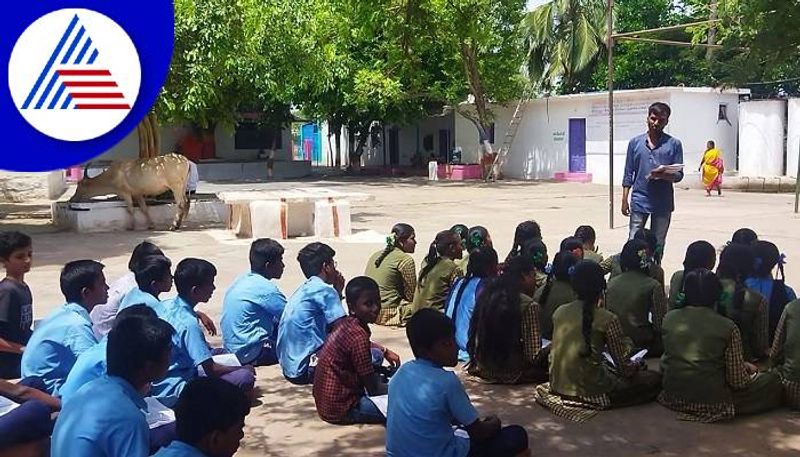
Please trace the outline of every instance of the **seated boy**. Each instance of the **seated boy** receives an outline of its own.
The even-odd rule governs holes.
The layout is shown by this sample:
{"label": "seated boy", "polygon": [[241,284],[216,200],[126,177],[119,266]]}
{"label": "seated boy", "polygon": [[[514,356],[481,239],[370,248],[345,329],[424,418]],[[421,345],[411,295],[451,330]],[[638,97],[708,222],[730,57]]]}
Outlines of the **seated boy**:
{"label": "seated boy", "polygon": [[381,307],[379,287],[372,278],[361,276],[353,279],[347,284],[346,297],[350,316],[341,319],[336,323],[319,354],[319,361],[315,370],[313,392],[317,411],[321,419],[330,423],[343,425],[361,423],[374,424],[385,424],[386,419],[377,407],[367,396],[385,395],[388,389],[373,365],[380,366],[384,358],[397,369],[401,363],[398,355],[369,341],[371,333],[368,325],[376,322]]}
{"label": "seated boy", "polygon": [[[0,455],[20,456],[25,455],[45,455],[53,424],[50,413],[60,410],[61,404],[58,399],[40,391],[35,388],[21,384],[13,384],[6,381],[0,380],[0,404],[4,403],[3,399],[20,404],[14,409],[0,414]],[[0,407],[0,411],[4,408]]]}
{"label": "seated boy", "polygon": [[23,378],[38,377],[43,381],[48,393],[56,395],[76,361],[77,357],[97,343],[89,314],[95,305],[106,302],[108,289],[103,272],[104,264],[91,260],[80,260],[67,263],[63,268],[60,277],[60,286],[67,303],[49,315],[33,333],[22,358],[22,374]]}
{"label": "seated boy", "polygon": [[24,281],[24,275],[31,269],[32,251],[32,241],[30,237],[20,232],[14,231],[0,232],[0,259],[6,271],[6,276],[0,283],[0,379],[15,379],[20,377],[20,367],[23,350],[32,333],[31,329],[33,313],[32,308],[32,297],[30,289]]}
{"label": "seated boy", "polygon": [[177,439],[168,446],[156,453],[154,457],[232,457],[237,451],[243,435],[244,421],[250,410],[248,399],[239,389],[222,380],[211,378],[201,378],[190,381],[182,392],[175,408],[177,431]]}
{"label": "seated boy", "polygon": [[249,256],[251,271],[239,277],[228,289],[224,297],[222,317],[221,321],[224,347],[229,352],[234,353],[242,364],[251,364],[257,366],[275,365],[278,361],[275,347],[277,332],[277,326],[286,304],[286,298],[272,279],[280,279],[284,270],[283,256],[284,248],[277,242],[271,239],[258,239],[251,244]]}
{"label": "seated boy", "polygon": [[[59,390],[59,395],[62,402],[66,402],[84,385],[93,380],[102,376],[106,373],[106,358],[108,337],[103,337],[98,343],[87,350],[78,357],[67,377],[64,383]],[[129,317],[150,318],[157,318],[156,312],[149,307],[143,304],[133,305],[119,312],[114,321],[115,324]]]}
{"label": "seated boy", "polygon": [[159,299],[159,295],[169,291],[172,287],[173,278],[171,272],[171,261],[163,255],[153,255],[143,258],[135,267],[135,275],[137,286],[129,291],[120,302],[119,311],[135,304],[143,303],[150,307],[161,317],[164,312],[164,306]]}
{"label": "seated boy", "polygon": [[70,401],[65,403],[55,425],[51,443],[51,457],[104,456],[144,457],[150,454],[150,432],[143,411],[147,408],[141,393],[147,390],[151,382],[164,376],[168,367],[174,331],[170,325],[161,319],[145,318],[133,318],[120,321],[108,334],[107,374],[90,382],[81,388]]}
{"label": "seated boy", "polygon": [[325,342],[330,325],[346,315],[340,299],[344,284],[344,278],[336,268],[335,251],[324,243],[314,242],[302,248],[298,254],[298,260],[304,275],[308,278],[293,294],[285,307],[279,326],[277,342],[277,351],[281,367],[285,378],[292,383],[300,385],[313,383],[313,369],[312,358]]}
{"label": "seated boy", "polygon": [[172,407],[188,381],[198,377],[198,367],[202,367],[207,376],[221,378],[241,388],[245,393],[249,394],[255,382],[254,376],[255,372],[252,366],[241,366],[233,367],[216,364],[212,358],[212,352],[203,334],[194,309],[198,304],[207,302],[215,291],[214,279],[216,275],[216,269],[210,262],[200,259],[188,258],[181,261],[176,268],[175,279],[178,296],[173,299],[164,302],[165,308],[162,318],[174,327],[173,346],[169,369],[165,378],[153,386],[152,395],[167,406]]}
{"label": "seated boy", "polygon": [[[499,419],[494,415],[481,420],[456,374],[443,368],[457,366],[458,348],[455,339],[455,329],[451,320],[443,314],[432,309],[420,309],[409,321],[406,331],[409,342],[416,359],[403,365],[392,378],[389,384],[386,447],[387,457],[456,456],[510,457],[520,455],[528,455],[528,434],[522,427],[514,425],[502,427]],[[466,429],[470,439],[455,435],[451,424],[457,424]]]}

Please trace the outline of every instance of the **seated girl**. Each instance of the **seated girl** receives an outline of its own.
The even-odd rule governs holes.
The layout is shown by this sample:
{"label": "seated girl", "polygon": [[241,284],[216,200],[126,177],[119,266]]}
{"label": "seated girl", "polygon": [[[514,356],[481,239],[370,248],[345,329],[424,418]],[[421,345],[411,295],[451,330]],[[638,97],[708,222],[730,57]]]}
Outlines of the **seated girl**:
{"label": "seated girl", "polygon": [[706,241],[695,241],[688,246],[683,263],[683,270],[679,270],[674,273],[670,281],[669,294],[669,308],[674,309],[677,303],[682,297],[684,272],[693,270],[699,268],[704,268],[709,270],[713,270],[716,264],[716,251],[714,247]]}
{"label": "seated girl", "polygon": [[765,357],[769,348],[768,333],[768,312],[766,299],[759,293],[752,289],[746,287],[745,280],[752,272],[754,258],[750,248],[742,244],[730,244],[721,252],[717,274],[722,286],[722,292],[717,309],[720,314],[734,321],[738,328],[741,336],[745,361],[754,362]]}
{"label": "seated girl", "polygon": [[758,241],[758,237],[756,232],[749,228],[741,228],[736,230],[732,236],[730,243],[736,243],[751,246]]}
{"label": "seated girl", "polygon": [[481,226],[474,226],[468,230],[466,239],[465,240],[465,248],[463,258],[456,262],[462,270],[464,272],[466,272],[469,261],[470,253],[479,248],[484,246],[493,247],[492,239],[487,229]]}
{"label": "seated girl", "polygon": [[659,356],[662,351],[660,338],[661,322],[667,310],[667,301],[661,284],[648,275],[649,268],[653,263],[647,244],[642,240],[634,239],[626,243],[620,256],[620,262],[623,272],[609,281],[605,307],[619,318],[625,335],[631,338],[636,348],[649,350],[649,356]]}
{"label": "seated girl", "polygon": [[[553,338],[550,355],[550,383],[541,385],[536,388],[538,403],[558,416],[577,421],[584,421],[595,415],[598,410],[624,407],[653,401],[660,390],[660,374],[645,369],[644,364],[629,360],[634,346],[624,334],[620,321],[615,314],[603,308],[603,295],[607,285],[602,270],[598,264],[589,260],[583,260],[576,265],[572,277],[572,284],[578,299],[557,309],[553,316]],[[607,363],[607,356],[613,360],[614,368]]]}
{"label": "seated girl", "polygon": [[[656,237],[651,230],[643,228],[638,230],[634,235],[634,239],[644,241],[647,245],[649,255],[653,260],[648,268],[648,275],[659,282],[663,288],[665,285],[665,273],[663,269],[660,265],[660,250],[658,246]],[[610,274],[609,279],[613,278],[623,272],[620,260],[620,253],[607,258],[601,262],[601,266],[605,274]]]}
{"label": "seated girl", "polygon": [[524,243],[520,254],[532,260],[535,268],[536,287],[537,289],[544,286],[547,280],[548,263],[549,259],[548,254],[547,247],[541,239],[533,239]]}
{"label": "seated girl", "polygon": [[465,277],[456,281],[448,297],[445,314],[453,320],[456,330],[455,338],[459,348],[459,361],[469,361],[469,356],[467,350],[467,346],[470,324],[478,295],[482,292],[487,280],[497,276],[498,260],[496,251],[492,247],[485,246],[474,250],[471,256]]}
{"label": "seated girl", "polygon": [[777,407],[781,400],[781,386],[778,376],[771,373],[758,373],[756,367],[745,362],[739,329],[733,321],[717,313],[714,309],[723,290],[722,285],[715,274],[705,269],[697,269],[687,273],[684,282],[685,301],[678,308],[669,312],[663,322],[664,353],[661,363],[663,375],[663,391],[659,397],[659,403],[679,413],[678,419],[705,422],[713,422],[730,419],[736,416],[766,411]]}
{"label": "seated girl", "polygon": [[541,228],[537,222],[531,220],[522,222],[516,227],[514,237],[513,245],[511,250],[507,256],[506,261],[515,256],[522,254],[523,247],[526,242],[536,239],[540,240],[542,239]]}
{"label": "seated girl", "polygon": [[531,258],[518,255],[507,262],[503,274],[498,278],[490,282],[478,298],[469,331],[468,350],[470,361],[467,367],[469,373],[491,383],[514,384],[547,381],[547,357],[539,357],[541,350],[541,339],[538,319],[539,307],[531,297],[535,289],[535,267]]}
{"label": "seated girl", "polygon": [[416,287],[416,268],[414,260],[410,254],[414,253],[417,244],[413,227],[404,223],[398,223],[393,227],[385,248],[373,254],[369,259],[366,266],[365,275],[376,281],[380,290],[381,308],[377,324],[382,325],[398,325],[402,324],[401,315],[409,314]]}
{"label": "seated girl", "polygon": [[783,388],[785,401],[789,407],[795,410],[800,410],[800,370],[796,367],[800,367],[800,300],[795,300],[786,306],[777,327],[770,356],[771,371],[780,377]]}
{"label": "seated girl", "polygon": [[551,341],[553,328],[552,315],[558,307],[571,302],[577,298],[570,282],[570,274],[574,266],[578,263],[579,259],[571,253],[562,251],[556,254],[551,270],[545,285],[537,290],[534,296],[534,301],[540,305],[540,322],[543,338]]}
{"label": "seated girl", "polygon": [[[455,233],[458,237],[460,241],[462,249],[462,260],[468,254],[467,241],[467,237],[469,229],[466,225],[462,224],[456,224],[449,230]],[[460,262],[456,262],[457,263],[460,267]],[[461,271],[464,271],[463,267]],[[463,265],[466,266],[466,264]]]}
{"label": "seated girl", "polygon": [[[457,234],[448,229],[437,234],[435,239],[431,244],[428,253],[423,262],[413,302],[412,313],[424,308],[433,308],[443,312],[446,299],[455,280],[462,276],[462,271],[454,262],[462,257],[462,248],[461,241]],[[407,322],[411,315],[402,316],[403,322]]]}
{"label": "seated girl", "polygon": [[[784,271],[785,257],[778,249],[776,245],[767,241],[760,240],[753,243],[752,247],[755,257],[754,272],[745,282],[746,286],[755,290],[765,297],[768,301],[769,327],[769,334],[770,342],[774,337],[774,333],[785,305],[797,298],[795,291],[785,283],[785,275]],[[773,274],[777,268],[777,274]]]}

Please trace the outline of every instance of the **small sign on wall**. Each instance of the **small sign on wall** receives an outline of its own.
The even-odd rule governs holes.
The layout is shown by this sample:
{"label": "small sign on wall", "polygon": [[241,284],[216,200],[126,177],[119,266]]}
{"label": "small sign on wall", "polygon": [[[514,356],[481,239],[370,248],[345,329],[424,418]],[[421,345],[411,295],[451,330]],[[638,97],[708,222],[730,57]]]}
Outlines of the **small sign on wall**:
{"label": "small sign on wall", "polygon": [[553,142],[564,142],[565,138],[565,131],[553,131],[552,134],[553,138]]}

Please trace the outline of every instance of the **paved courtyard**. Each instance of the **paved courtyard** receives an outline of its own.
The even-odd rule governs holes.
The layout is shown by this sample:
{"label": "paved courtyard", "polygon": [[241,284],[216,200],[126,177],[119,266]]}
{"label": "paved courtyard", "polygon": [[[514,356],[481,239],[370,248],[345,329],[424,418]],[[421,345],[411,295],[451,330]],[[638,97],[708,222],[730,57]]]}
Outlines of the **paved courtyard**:
{"label": "paved courtyard", "polygon": [[[495,185],[427,182],[413,179],[401,180],[377,179],[366,182],[346,180],[240,184],[201,184],[200,191],[297,187],[321,187],[374,194],[374,201],[354,204],[352,209],[354,234],[347,240],[326,240],[337,252],[338,266],[348,278],[362,273],[368,256],[381,247],[384,236],[394,222],[407,222],[415,226],[419,243],[415,258],[419,265],[435,233],[456,223],[488,227],[501,258],[509,251],[516,223],[533,218],[541,224],[546,242],[553,252],[562,238],[573,233],[578,224],[590,224],[597,230],[599,250],[608,255],[618,252],[627,235],[627,220],[617,213],[615,229],[608,228],[608,188],[599,185],[509,182]],[[555,417],[532,402],[532,386],[509,387],[478,384],[465,379],[469,392],[483,414],[497,413],[505,423],[520,423],[529,429],[534,456],[654,456],[788,456],[800,453],[800,415],[786,410],[724,424],[706,425],[676,421],[673,413],[655,404],[602,413],[587,423],[578,425]],[[145,237],[157,243],[175,262],[189,256],[206,258],[218,266],[217,293],[202,309],[219,321],[223,292],[236,276],[246,270],[249,240],[237,240],[219,226],[207,227],[193,220],[183,232],[129,232],[83,235],[55,231],[42,219],[26,219],[21,214],[42,208],[35,205],[1,205],[0,228],[18,228],[34,235],[34,267],[27,279],[33,291],[36,318],[41,318],[63,301],[58,289],[58,271],[65,261],[91,257],[103,261],[110,281],[124,273],[132,247]],[[297,387],[283,380],[276,366],[257,370],[262,404],[254,408],[247,420],[246,434],[239,455],[303,456],[382,456],[385,431],[377,426],[336,427],[323,422],[317,418],[310,387]],[[800,217],[792,213],[793,195],[727,192],[723,198],[705,198],[702,190],[676,190],[677,207],[668,238],[664,266],[668,276],[681,265],[686,244],[701,238],[722,247],[735,229],[749,225],[763,238],[773,241],[788,255],[787,283],[800,288]],[[287,270],[279,284],[288,296],[303,279],[295,259],[297,252],[309,239],[285,241]],[[407,360],[412,357],[402,330],[374,328],[372,339],[387,344]]]}

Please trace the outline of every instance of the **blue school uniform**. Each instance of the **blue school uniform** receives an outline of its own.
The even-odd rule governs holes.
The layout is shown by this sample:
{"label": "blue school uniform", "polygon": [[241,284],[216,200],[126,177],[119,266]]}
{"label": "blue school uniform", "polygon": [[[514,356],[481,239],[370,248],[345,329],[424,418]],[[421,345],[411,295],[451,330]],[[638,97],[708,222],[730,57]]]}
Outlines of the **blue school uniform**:
{"label": "blue school uniform", "polygon": [[63,385],[60,387],[59,392],[62,402],[65,402],[75,395],[80,388],[91,381],[100,377],[106,373],[106,363],[107,337],[104,337],[101,341],[86,351],[78,357]]}
{"label": "blue school uniform", "polygon": [[112,456],[143,457],[149,455],[149,428],[142,410],[146,410],[146,404],[141,396],[132,385],[122,378],[104,375],[81,388],[74,396],[72,401],[65,404],[57,419],[51,442],[51,457],[100,456]]}
{"label": "blue school uniform", "polygon": [[277,327],[286,304],[286,298],[274,282],[256,273],[251,272],[238,277],[227,291],[224,298],[221,325],[224,348],[229,352],[234,353],[242,364],[247,364],[258,358],[265,343],[271,342],[273,347],[277,336]]}
{"label": "blue school uniform", "polygon": [[178,440],[174,440],[166,447],[159,450],[153,457],[207,457],[206,455],[196,448],[184,442]]}
{"label": "blue school uniform", "polygon": [[479,419],[479,414],[472,404],[463,386],[455,373],[446,370],[430,361],[423,359],[415,359],[401,366],[389,382],[388,401],[388,412],[386,434],[386,449],[388,457],[419,457],[428,456],[451,457],[465,457],[469,453],[470,445],[469,439],[455,436],[451,424],[467,426]]}
{"label": "blue school uniform", "polygon": [[162,318],[172,325],[175,330],[172,340],[171,362],[165,378],[153,385],[152,395],[168,407],[173,407],[186,383],[198,376],[197,368],[204,362],[212,358],[212,353],[198,321],[197,315],[192,306],[179,296],[164,302],[166,312]]}
{"label": "blue school uniform", "polygon": [[[482,278],[470,278],[468,281],[462,278],[457,281],[452,288],[448,296],[445,314],[453,320],[456,328],[456,342],[459,348],[459,354],[458,356],[460,361],[469,361],[469,355],[467,351],[467,346],[470,324],[472,316],[476,303],[477,294]],[[455,303],[462,287],[465,290],[462,292],[457,308]]]}
{"label": "blue school uniform", "polygon": [[21,362],[21,373],[23,378],[35,376],[41,378],[49,394],[56,395],[79,356],[97,343],[88,311],[76,303],[67,303],[49,315],[39,327],[33,333],[23,354]]}
{"label": "blue school uniform", "polygon": [[120,303],[118,312],[130,306],[137,304],[145,304],[156,312],[159,317],[163,317],[165,310],[164,304],[157,298],[151,294],[143,291],[137,286],[129,291],[125,295]]}
{"label": "blue school uniform", "polygon": [[[745,286],[760,293],[769,302],[772,293],[774,282],[773,278],[760,278],[753,277],[745,279]],[[797,297],[795,291],[786,284],[785,288],[787,296],[787,303],[794,301]]]}
{"label": "blue school uniform", "polygon": [[299,378],[305,376],[308,370],[310,356],[322,346],[327,336],[327,326],[346,315],[338,292],[331,286],[315,275],[305,281],[290,298],[284,310],[279,326],[277,342],[277,351],[284,376],[288,378]]}

